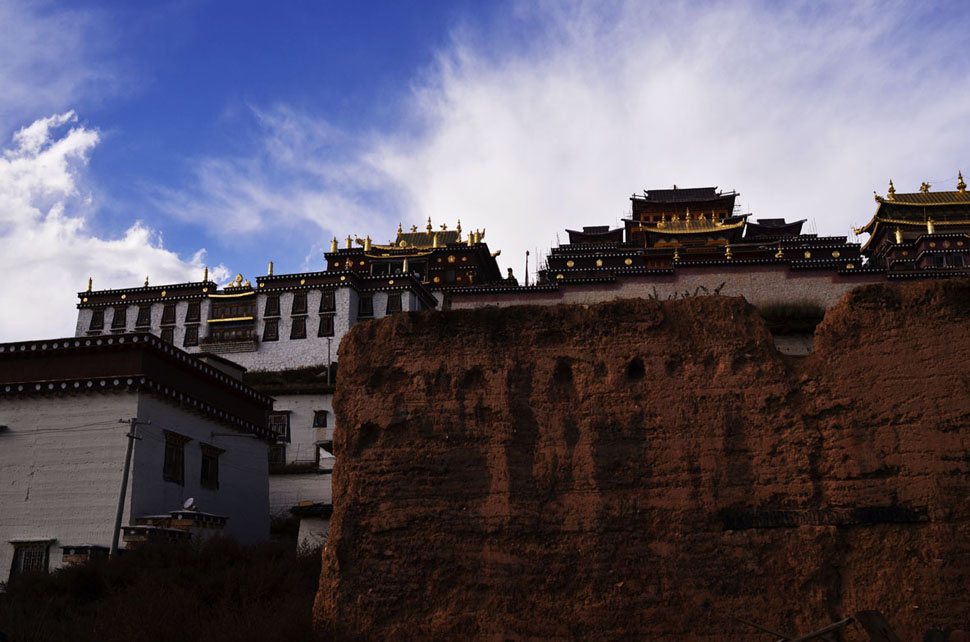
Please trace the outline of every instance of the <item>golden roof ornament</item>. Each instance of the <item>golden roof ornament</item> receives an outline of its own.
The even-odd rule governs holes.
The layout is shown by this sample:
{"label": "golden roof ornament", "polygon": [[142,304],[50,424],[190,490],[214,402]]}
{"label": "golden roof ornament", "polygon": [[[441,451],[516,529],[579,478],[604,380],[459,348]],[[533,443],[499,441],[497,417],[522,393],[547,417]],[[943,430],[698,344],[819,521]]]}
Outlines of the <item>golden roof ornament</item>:
{"label": "golden roof ornament", "polygon": [[932,186],[928,183],[924,181],[921,185],[920,188],[920,192],[923,193],[928,193],[931,187]]}
{"label": "golden roof ornament", "polygon": [[658,228],[662,228],[666,227],[666,217],[665,212],[662,216],[661,220],[657,225]]}
{"label": "golden roof ornament", "polygon": [[144,286],[147,287],[149,286],[149,276],[146,275],[145,281],[144,282]]}
{"label": "golden roof ornament", "polygon": [[365,237],[364,244],[364,250],[370,252],[371,248],[372,241],[369,235]]}
{"label": "golden roof ornament", "polygon": [[962,171],[958,171],[958,177],[957,190],[962,193],[965,193],[967,185],[964,181],[962,174]]}
{"label": "golden roof ornament", "polygon": [[474,232],[470,232],[467,238],[467,246],[471,248],[474,244]]}
{"label": "golden roof ornament", "polygon": [[418,229],[417,225],[412,225],[410,229],[411,233],[417,233]]}
{"label": "golden roof ornament", "polygon": [[440,229],[443,231],[447,231],[447,227],[448,227],[446,223],[444,223],[440,225]]}
{"label": "golden roof ornament", "polygon": [[408,263],[408,257],[404,257],[402,271],[402,273],[407,274],[408,274],[409,270]]}
{"label": "golden roof ornament", "polygon": [[93,282],[93,278],[89,277],[87,285],[87,292],[91,292],[92,290]]}
{"label": "golden roof ornament", "polygon": [[732,256],[730,244],[725,245],[725,259],[727,260],[731,260]]}
{"label": "golden roof ornament", "polygon": [[934,234],[935,232],[935,227],[932,218],[928,218],[927,221],[927,233],[930,234]]}
{"label": "golden roof ornament", "polygon": [[680,260],[679,249],[679,248],[675,246],[675,249],[673,257],[673,261],[675,261],[675,262]]}
{"label": "golden roof ornament", "polygon": [[271,276],[273,275],[273,271],[274,265],[273,261],[269,261],[268,268],[268,275]]}
{"label": "golden roof ornament", "polygon": [[232,287],[242,287],[243,277],[241,273],[237,273],[237,276],[236,276],[233,284]]}
{"label": "golden roof ornament", "polygon": [[458,219],[457,222],[456,230],[460,236],[462,229],[460,219]]}
{"label": "golden roof ornament", "polygon": [[895,198],[895,193],[896,191],[893,184],[893,182],[890,178],[889,184],[889,188],[887,194],[889,200],[894,200]]}
{"label": "golden roof ornament", "polygon": [[686,209],[685,220],[685,226],[688,230],[689,229],[691,225],[691,215],[689,209],[689,208]]}
{"label": "golden roof ornament", "polygon": [[427,233],[431,233],[433,229],[430,215],[427,221],[427,225],[426,229]]}
{"label": "golden roof ornament", "polygon": [[435,248],[439,247],[439,243],[438,234],[433,232],[432,237],[432,247]]}
{"label": "golden roof ornament", "polygon": [[345,248],[348,249],[352,249],[352,240],[350,235],[349,234],[346,238],[345,243]]}
{"label": "golden roof ornament", "polygon": [[334,237],[331,242],[331,250],[330,248],[331,253],[336,253],[338,250],[338,242],[336,237]]}
{"label": "golden roof ornament", "polygon": [[207,266],[205,266],[204,269],[203,282],[207,282],[209,279]]}
{"label": "golden roof ornament", "polygon": [[784,253],[782,249],[781,243],[779,243],[777,252],[775,253],[774,257],[780,259],[784,258]]}
{"label": "golden roof ornament", "polygon": [[897,226],[895,230],[895,238],[896,244],[900,244],[903,242],[903,238],[901,230],[901,228]]}
{"label": "golden roof ornament", "polygon": [[399,225],[397,231],[398,236],[400,236],[403,232],[402,225],[399,221]]}

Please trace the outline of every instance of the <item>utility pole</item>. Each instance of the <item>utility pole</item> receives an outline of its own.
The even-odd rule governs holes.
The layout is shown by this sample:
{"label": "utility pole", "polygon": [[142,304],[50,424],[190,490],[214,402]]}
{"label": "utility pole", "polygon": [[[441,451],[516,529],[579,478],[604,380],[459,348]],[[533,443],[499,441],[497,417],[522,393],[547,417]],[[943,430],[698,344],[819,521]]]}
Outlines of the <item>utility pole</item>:
{"label": "utility pole", "polygon": [[109,556],[113,557],[117,556],[119,539],[129,476],[134,440],[142,438],[136,436],[136,429],[138,424],[150,425],[151,421],[141,421],[134,417],[128,420],[120,419],[118,423],[129,423],[130,427],[130,431],[126,435],[128,441],[121,488]]}

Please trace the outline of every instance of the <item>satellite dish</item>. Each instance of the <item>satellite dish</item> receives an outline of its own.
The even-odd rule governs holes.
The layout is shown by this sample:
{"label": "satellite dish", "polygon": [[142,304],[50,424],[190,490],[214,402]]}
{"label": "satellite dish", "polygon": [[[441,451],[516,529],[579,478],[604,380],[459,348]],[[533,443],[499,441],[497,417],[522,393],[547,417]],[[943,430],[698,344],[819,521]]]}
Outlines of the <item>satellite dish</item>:
{"label": "satellite dish", "polygon": [[190,496],[183,504],[184,509],[193,511],[197,508],[194,502],[194,498]]}

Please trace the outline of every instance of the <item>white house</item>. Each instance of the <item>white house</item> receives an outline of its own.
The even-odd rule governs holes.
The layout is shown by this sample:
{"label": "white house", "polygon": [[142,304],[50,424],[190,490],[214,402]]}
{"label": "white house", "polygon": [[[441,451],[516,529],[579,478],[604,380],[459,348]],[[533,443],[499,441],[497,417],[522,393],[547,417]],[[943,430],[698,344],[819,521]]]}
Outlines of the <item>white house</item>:
{"label": "white house", "polygon": [[137,420],[122,522],[126,526],[148,517],[182,509],[187,501],[224,526],[224,532],[246,543],[269,537],[267,451],[272,439],[265,420],[273,399],[244,385],[226,369],[214,368],[150,334],[99,336],[0,344],[0,580],[22,569],[53,569],[84,548],[111,546],[132,419]]}

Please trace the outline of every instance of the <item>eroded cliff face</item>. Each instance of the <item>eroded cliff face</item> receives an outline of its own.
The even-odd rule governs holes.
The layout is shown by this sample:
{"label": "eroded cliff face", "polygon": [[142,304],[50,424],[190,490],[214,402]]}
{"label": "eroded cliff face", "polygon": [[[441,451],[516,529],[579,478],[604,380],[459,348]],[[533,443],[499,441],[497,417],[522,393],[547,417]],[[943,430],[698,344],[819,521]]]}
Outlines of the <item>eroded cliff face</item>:
{"label": "eroded cliff face", "polygon": [[[762,318],[742,299],[710,296],[670,302],[635,300],[584,307],[522,307],[397,316],[356,326],[341,345],[333,518],[314,615],[322,635],[341,640],[768,640],[730,618],[738,616],[793,633],[806,632],[864,608],[882,609],[904,640],[919,640],[928,627],[970,626],[970,283],[868,287],[849,293],[818,326],[815,354],[794,363],[777,353]],[[860,629],[845,639],[866,639]]]}

